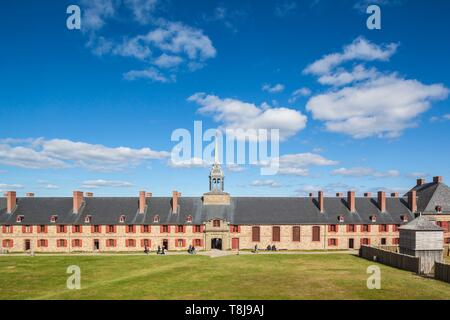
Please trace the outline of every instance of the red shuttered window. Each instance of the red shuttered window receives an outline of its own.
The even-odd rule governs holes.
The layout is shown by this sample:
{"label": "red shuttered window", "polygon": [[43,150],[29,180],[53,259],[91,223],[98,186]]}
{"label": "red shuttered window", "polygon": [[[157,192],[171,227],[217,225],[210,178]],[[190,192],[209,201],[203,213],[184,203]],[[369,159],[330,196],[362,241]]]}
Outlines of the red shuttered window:
{"label": "red shuttered window", "polygon": [[382,224],[383,225],[379,225],[379,232],[388,232],[389,230],[388,225]]}
{"label": "red shuttered window", "polygon": [[201,239],[193,239],[192,244],[195,247],[203,247],[203,240]]}
{"label": "red shuttered window", "polygon": [[66,233],[67,231],[67,227],[64,225],[58,225],[57,228],[57,233]]}
{"label": "red shuttered window", "polygon": [[91,233],[101,233],[101,226],[99,225],[95,225],[91,226]]}
{"label": "red shuttered window", "polygon": [[146,247],[151,247],[151,240],[149,239],[141,239],[141,247],[145,248]]}
{"label": "red shuttered window", "polygon": [[142,225],[141,228],[141,233],[151,233],[151,226],[149,225]]}
{"label": "red shuttered window", "polygon": [[240,233],[240,226],[238,225],[231,225],[230,228],[230,232],[235,233]]}
{"label": "red shuttered window", "polygon": [[333,238],[329,238],[331,239],[328,239],[328,245],[331,246],[338,246],[338,239]]}
{"label": "red shuttered window", "polygon": [[82,247],[82,240],[80,239],[73,239],[72,242],[72,247],[77,248]]}
{"label": "red shuttered window", "polygon": [[353,224],[349,224],[351,225],[347,225],[347,232],[353,233],[356,232],[356,226]]}
{"label": "red shuttered window", "polygon": [[166,225],[162,225],[161,227],[160,225],[160,233],[170,233],[170,226]]}
{"label": "red shuttered window", "polygon": [[72,228],[72,233],[82,233],[82,226],[80,225],[73,225]]}
{"label": "red shuttered window", "polygon": [[328,227],[328,231],[331,232],[338,232],[338,225],[329,225]]}
{"label": "red shuttered window", "polygon": [[136,241],[133,239],[126,239],[126,247],[136,247]]}
{"label": "red shuttered window", "polygon": [[136,229],[134,225],[127,225],[126,228],[126,233],[135,233],[136,231]]}
{"label": "red shuttered window", "polygon": [[37,246],[40,247],[48,247],[48,240],[44,239],[39,239],[37,242]]}
{"label": "red shuttered window", "polygon": [[108,225],[106,231],[108,233],[116,233],[116,226],[114,225]]}
{"label": "red shuttered window", "polygon": [[39,225],[37,228],[37,232],[40,233],[47,233],[48,231],[47,226],[45,225]]}
{"label": "red shuttered window", "polygon": [[3,249],[4,248],[12,248],[14,244],[14,241],[11,239],[4,239],[2,242]]}
{"label": "red shuttered window", "polygon": [[67,247],[67,240],[63,239],[58,239],[57,242],[57,247]]}

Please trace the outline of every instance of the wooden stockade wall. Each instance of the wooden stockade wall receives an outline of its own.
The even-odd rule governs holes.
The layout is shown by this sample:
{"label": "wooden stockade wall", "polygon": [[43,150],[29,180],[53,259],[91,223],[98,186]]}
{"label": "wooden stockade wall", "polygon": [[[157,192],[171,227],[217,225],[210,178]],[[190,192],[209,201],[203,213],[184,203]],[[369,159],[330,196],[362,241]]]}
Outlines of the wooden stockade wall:
{"label": "wooden stockade wall", "polygon": [[450,283],[450,265],[448,264],[436,262],[435,265],[435,279],[443,281]]}
{"label": "wooden stockade wall", "polygon": [[417,273],[420,273],[420,258],[415,257],[401,254],[390,251],[385,250],[378,248],[367,246],[361,246],[359,253],[360,257],[373,261],[384,264],[401,269]]}

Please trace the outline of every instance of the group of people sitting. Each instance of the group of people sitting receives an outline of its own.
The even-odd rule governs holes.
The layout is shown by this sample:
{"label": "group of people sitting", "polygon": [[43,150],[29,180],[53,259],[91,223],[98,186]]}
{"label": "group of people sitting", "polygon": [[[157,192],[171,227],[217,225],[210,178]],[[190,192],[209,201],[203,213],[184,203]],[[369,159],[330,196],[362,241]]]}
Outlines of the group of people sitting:
{"label": "group of people sitting", "polygon": [[196,248],[194,246],[190,245],[189,244],[188,253],[191,254],[195,254],[196,252]]}
{"label": "group of people sitting", "polygon": [[[268,245],[266,249],[268,251],[277,251],[277,249],[275,245]],[[259,250],[257,245],[255,245],[254,250],[251,251],[254,253],[258,253],[258,249]]]}
{"label": "group of people sitting", "polygon": [[158,246],[157,253],[159,255],[165,255],[166,253],[166,248],[163,246],[164,247]]}

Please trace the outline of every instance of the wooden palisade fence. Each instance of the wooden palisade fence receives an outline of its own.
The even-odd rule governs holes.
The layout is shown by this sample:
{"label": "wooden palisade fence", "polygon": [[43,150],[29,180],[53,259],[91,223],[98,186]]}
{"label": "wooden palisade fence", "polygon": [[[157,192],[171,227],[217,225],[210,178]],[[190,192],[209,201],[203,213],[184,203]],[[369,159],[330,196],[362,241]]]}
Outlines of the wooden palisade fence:
{"label": "wooden palisade fence", "polygon": [[436,279],[450,283],[450,265],[448,264],[436,262],[435,265],[435,279]]}
{"label": "wooden palisade fence", "polygon": [[360,256],[363,258],[380,263],[384,264],[401,269],[417,273],[420,273],[420,258],[397,253],[373,247],[365,246],[361,246],[360,251]]}

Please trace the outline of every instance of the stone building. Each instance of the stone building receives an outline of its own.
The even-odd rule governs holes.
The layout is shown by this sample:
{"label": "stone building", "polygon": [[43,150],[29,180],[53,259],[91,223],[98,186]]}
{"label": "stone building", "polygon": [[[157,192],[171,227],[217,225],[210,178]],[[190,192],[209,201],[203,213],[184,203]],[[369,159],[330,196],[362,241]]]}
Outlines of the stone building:
{"label": "stone building", "polygon": [[330,197],[319,191],[317,196],[301,197],[235,197],[225,192],[224,175],[220,165],[216,160],[209,177],[209,191],[201,197],[182,197],[180,192],[174,191],[171,197],[153,197],[151,193],[141,191],[138,197],[96,197],[91,193],[73,192],[73,197],[59,198],[39,198],[30,193],[25,197],[17,198],[13,190],[0,199],[0,243],[2,251],[17,252],[30,251],[39,252],[104,252],[143,251],[146,246],[153,250],[160,246],[172,250],[186,250],[190,244],[201,250],[218,249],[225,250],[252,249],[256,246],[263,250],[269,245],[275,245],[277,249],[288,250],[358,249],[361,244],[398,246],[400,226],[413,220],[418,213],[423,213],[436,220],[446,231],[446,242],[449,243],[450,199],[450,190],[443,182],[441,177],[434,178],[433,182],[428,184],[419,178],[417,185],[401,198],[396,192],[387,197],[385,192],[379,191],[375,198],[369,193],[357,198],[354,191],[349,191],[345,196],[340,193]]}

